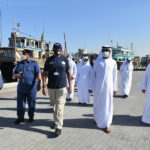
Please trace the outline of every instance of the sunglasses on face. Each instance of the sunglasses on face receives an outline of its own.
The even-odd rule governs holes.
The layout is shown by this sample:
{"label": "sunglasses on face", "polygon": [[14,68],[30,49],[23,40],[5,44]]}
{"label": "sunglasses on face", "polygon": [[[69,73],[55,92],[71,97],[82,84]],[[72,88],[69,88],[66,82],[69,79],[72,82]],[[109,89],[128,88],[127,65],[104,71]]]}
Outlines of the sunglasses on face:
{"label": "sunglasses on face", "polygon": [[103,49],[102,52],[109,52],[111,50],[105,49]]}

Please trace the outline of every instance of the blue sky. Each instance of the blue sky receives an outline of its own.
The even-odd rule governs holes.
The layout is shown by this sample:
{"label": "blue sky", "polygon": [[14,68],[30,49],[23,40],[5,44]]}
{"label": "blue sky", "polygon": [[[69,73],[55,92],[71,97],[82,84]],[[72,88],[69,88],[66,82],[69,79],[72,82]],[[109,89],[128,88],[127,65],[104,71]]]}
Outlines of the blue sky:
{"label": "blue sky", "polygon": [[110,41],[113,40],[113,44],[114,46],[118,43],[124,47],[130,48],[131,41],[133,43],[133,47],[136,55],[142,56],[146,54],[150,54],[150,0],[0,0],[0,7],[2,14],[2,22],[3,46],[7,46],[8,42],[8,38],[12,30],[14,18],[15,17],[16,22],[20,22],[21,24],[20,30],[26,33],[28,33],[40,39],[44,26],[45,34],[45,40],[50,41],[63,43],[63,34],[65,31],[66,34],[68,50],[71,52],[76,52],[80,48],[85,48],[89,51],[99,52],[102,45],[110,44]]}

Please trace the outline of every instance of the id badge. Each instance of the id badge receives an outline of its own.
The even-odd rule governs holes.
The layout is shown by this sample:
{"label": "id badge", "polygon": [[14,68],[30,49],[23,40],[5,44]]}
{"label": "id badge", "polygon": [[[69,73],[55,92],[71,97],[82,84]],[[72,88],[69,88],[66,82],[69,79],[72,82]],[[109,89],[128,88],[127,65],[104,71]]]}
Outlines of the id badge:
{"label": "id badge", "polygon": [[59,72],[54,72],[54,75],[57,76],[59,75]]}

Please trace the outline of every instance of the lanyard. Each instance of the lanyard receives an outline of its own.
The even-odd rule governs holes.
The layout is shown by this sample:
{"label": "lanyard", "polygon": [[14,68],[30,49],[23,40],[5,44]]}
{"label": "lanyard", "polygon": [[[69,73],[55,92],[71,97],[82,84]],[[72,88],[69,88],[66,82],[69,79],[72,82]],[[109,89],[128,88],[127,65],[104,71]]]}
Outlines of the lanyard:
{"label": "lanyard", "polygon": [[[61,63],[60,59],[54,58],[54,63],[56,67],[56,72],[58,72],[58,69]],[[56,60],[57,60],[57,61],[56,62]]]}

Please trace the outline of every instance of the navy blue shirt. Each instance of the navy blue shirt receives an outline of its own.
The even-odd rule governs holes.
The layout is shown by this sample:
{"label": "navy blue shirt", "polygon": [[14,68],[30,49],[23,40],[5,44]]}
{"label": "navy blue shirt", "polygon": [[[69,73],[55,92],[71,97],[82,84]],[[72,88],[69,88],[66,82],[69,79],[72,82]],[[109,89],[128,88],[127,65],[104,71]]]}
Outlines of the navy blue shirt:
{"label": "navy blue shirt", "polygon": [[54,55],[50,57],[46,60],[44,67],[44,71],[48,71],[48,88],[55,89],[60,88],[67,87],[67,70],[71,69],[70,68],[69,63],[66,57],[62,56],[61,56],[57,58]]}
{"label": "navy blue shirt", "polygon": [[25,90],[29,88],[31,91],[34,87],[35,89],[37,84],[37,79],[38,75],[41,71],[40,72],[40,68],[37,62],[30,60],[26,61],[28,62],[24,61],[20,61],[16,66],[14,69],[14,73],[17,74],[21,74],[22,76],[23,77],[19,79],[19,83],[17,84],[21,87],[24,87],[24,91]]}

